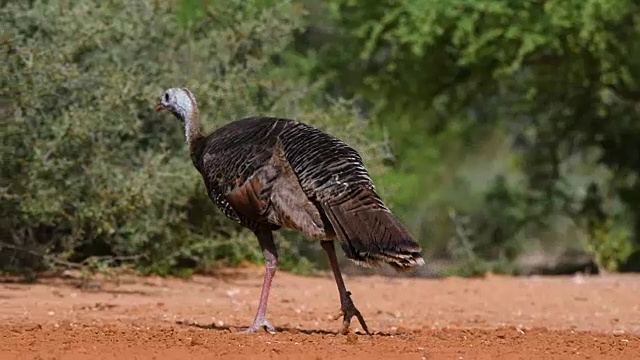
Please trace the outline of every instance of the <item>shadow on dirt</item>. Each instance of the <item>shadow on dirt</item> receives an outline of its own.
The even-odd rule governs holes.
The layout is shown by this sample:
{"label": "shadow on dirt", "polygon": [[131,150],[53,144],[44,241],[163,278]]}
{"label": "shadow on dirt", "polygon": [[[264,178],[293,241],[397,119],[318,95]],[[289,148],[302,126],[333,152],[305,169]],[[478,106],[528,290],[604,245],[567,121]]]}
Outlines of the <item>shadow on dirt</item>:
{"label": "shadow on dirt", "polygon": [[[185,326],[198,328],[208,330],[221,331],[233,333],[240,333],[239,330],[245,327],[243,326],[239,326],[227,325],[219,326],[215,324],[207,324],[209,325],[195,323],[186,321],[176,321],[176,324],[180,326]],[[282,332],[307,334],[308,335],[343,335],[336,331],[330,331],[319,329],[303,329],[287,327],[282,327],[276,326],[276,332],[280,333]],[[393,334],[381,332],[372,332],[371,335],[374,336],[386,337],[393,336]],[[358,333],[357,335],[367,335]]]}

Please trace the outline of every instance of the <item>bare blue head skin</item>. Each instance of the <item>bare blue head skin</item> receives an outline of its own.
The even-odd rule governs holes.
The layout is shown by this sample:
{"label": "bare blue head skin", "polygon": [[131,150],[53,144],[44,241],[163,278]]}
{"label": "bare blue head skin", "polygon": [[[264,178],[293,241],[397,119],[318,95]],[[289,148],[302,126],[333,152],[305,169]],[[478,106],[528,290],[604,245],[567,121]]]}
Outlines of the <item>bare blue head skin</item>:
{"label": "bare blue head skin", "polygon": [[199,114],[196,101],[191,91],[186,88],[169,88],[164,93],[155,108],[156,111],[168,110],[179,119],[184,122],[185,128],[185,135],[187,142],[191,144],[196,138],[201,137],[200,128],[200,123]]}

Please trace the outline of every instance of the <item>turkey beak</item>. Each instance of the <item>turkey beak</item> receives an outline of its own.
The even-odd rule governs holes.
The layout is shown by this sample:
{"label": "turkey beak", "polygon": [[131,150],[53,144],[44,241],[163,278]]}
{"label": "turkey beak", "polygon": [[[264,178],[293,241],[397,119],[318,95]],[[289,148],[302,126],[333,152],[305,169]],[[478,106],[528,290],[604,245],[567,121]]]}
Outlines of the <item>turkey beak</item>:
{"label": "turkey beak", "polygon": [[155,107],[155,111],[158,112],[163,110],[167,108],[160,102],[161,103],[158,103]]}

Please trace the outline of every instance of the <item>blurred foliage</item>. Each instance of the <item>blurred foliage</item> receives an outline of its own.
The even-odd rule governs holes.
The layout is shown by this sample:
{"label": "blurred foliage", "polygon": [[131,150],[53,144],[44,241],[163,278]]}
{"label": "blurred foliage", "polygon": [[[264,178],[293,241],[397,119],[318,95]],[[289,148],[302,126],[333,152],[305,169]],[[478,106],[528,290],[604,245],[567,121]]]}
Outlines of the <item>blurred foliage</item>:
{"label": "blurred foliage", "polygon": [[[379,132],[391,140],[393,170],[384,174],[379,181],[393,189],[392,202],[433,256],[452,256],[451,243],[460,243],[450,219],[443,215],[450,206],[467,219],[468,237],[480,262],[511,262],[524,252],[537,248],[577,247],[596,253],[613,270],[640,244],[640,68],[636,60],[640,55],[640,3],[626,0],[551,1],[547,0],[517,2],[502,0],[410,0],[398,1],[330,0],[325,7],[314,1],[305,1],[316,13],[306,31],[298,37],[297,50],[313,60],[311,78],[323,81],[331,93],[358,99],[367,116],[374,120]],[[602,212],[597,232],[589,224],[596,214],[583,208],[598,207]],[[594,187],[604,193],[597,203],[590,202],[587,189]]]}
{"label": "blurred foliage", "polygon": [[[627,263],[640,249],[640,62],[640,3],[628,0],[537,1],[477,0],[409,0],[387,1],[345,0],[235,0],[35,1],[3,1],[1,11],[2,101],[2,173],[0,181],[2,251],[1,270],[40,269],[50,263],[79,262],[107,257],[133,262],[140,270],[161,273],[188,273],[221,261],[231,264],[263,260],[252,236],[221,216],[204,192],[201,179],[190,163],[179,122],[152,112],[153,103],[166,87],[187,85],[197,95],[206,131],[244,115],[267,114],[300,119],[335,133],[362,152],[381,194],[425,248],[428,257],[450,259],[457,264],[451,271],[468,276],[490,271],[513,272],[521,256],[538,251],[554,253],[577,248],[592,254],[602,269],[634,268]],[[322,259],[318,245],[292,232],[279,234],[283,267],[304,272]]]}

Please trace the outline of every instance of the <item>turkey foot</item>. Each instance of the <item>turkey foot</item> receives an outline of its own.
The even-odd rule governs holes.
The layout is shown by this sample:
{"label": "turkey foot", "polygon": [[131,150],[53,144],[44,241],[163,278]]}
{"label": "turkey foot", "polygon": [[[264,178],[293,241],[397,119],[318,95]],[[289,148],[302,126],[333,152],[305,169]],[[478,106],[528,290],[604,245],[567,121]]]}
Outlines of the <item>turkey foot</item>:
{"label": "turkey foot", "polygon": [[243,333],[254,333],[258,331],[262,328],[263,328],[269,333],[273,334],[276,332],[274,327],[271,323],[271,322],[266,319],[256,319],[253,324],[252,326],[245,328],[240,331]]}
{"label": "turkey foot", "polygon": [[240,332],[245,333],[256,333],[260,328],[264,328],[269,333],[275,333],[275,328],[266,318],[267,305],[272,281],[276,271],[278,258],[276,249],[271,230],[257,230],[255,233],[262,249],[265,260],[265,275],[262,286],[260,298],[257,311],[252,326],[245,328]]}
{"label": "turkey foot", "polygon": [[370,335],[368,328],[364,319],[360,312],[355,306],[351,298],[351,292],[346,291],[345,295],[341,301],[341,309],[338,314],[334,317],[334,321],[343,316],[343,323],[342,334],[344,335],[348,334],[351,320],[354,316],[357,318],[360,324],[365,332]]}

